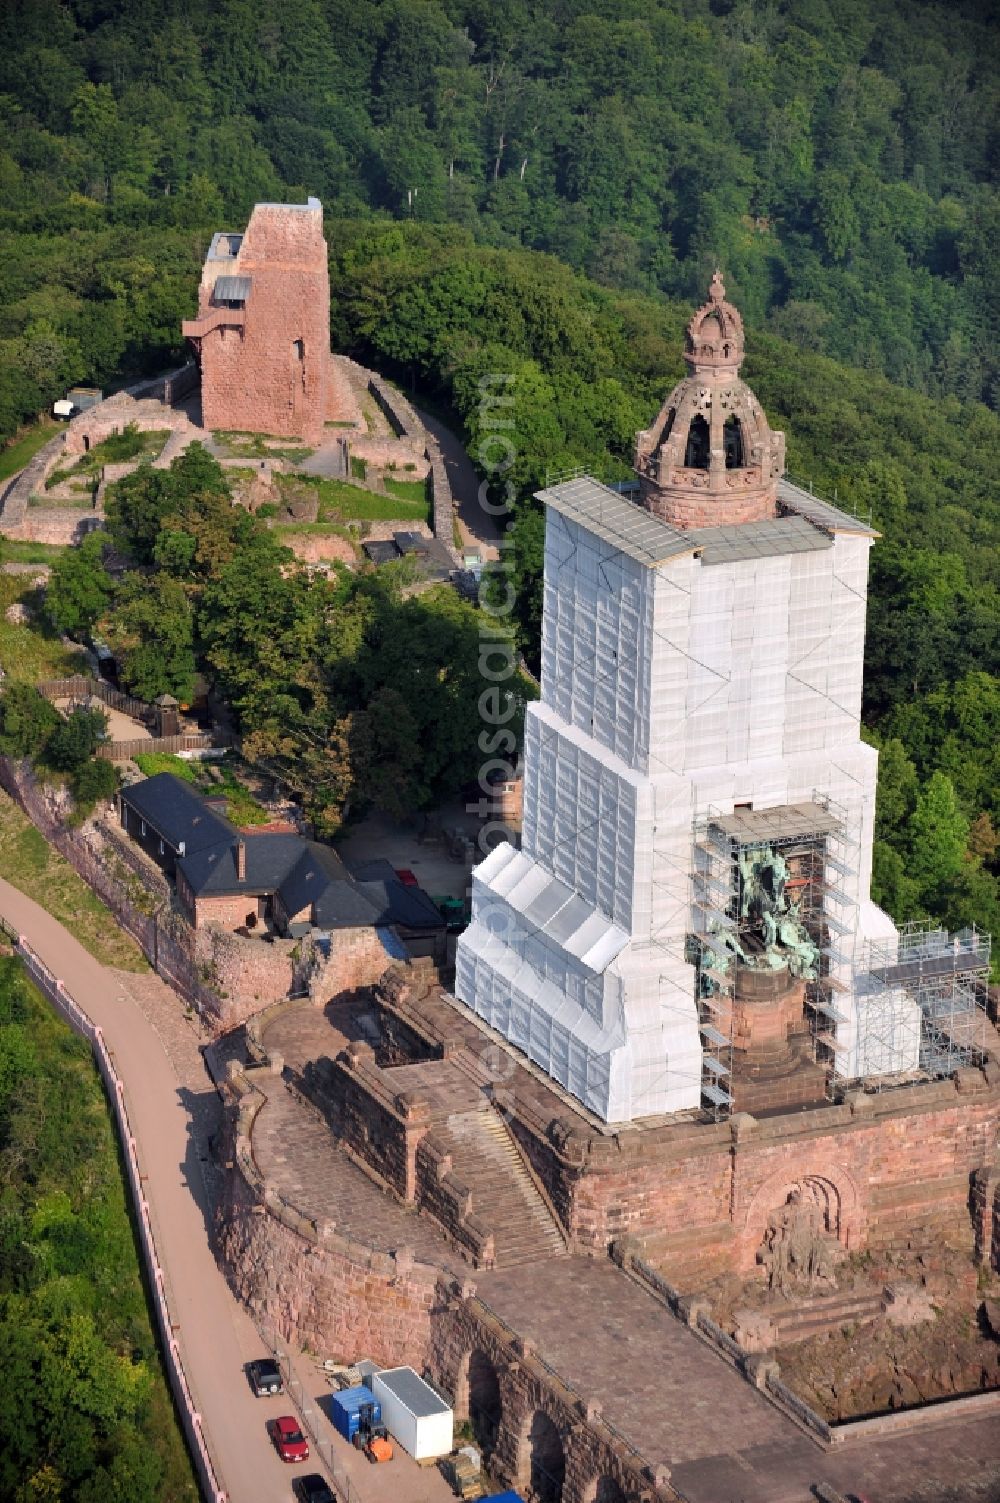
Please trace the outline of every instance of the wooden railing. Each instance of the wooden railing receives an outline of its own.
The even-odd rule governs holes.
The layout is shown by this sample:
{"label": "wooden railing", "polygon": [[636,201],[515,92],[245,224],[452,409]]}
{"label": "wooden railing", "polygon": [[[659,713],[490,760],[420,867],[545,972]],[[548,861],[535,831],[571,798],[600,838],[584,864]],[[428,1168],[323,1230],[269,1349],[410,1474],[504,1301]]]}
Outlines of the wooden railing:
{"label": "wooden railing", "polygon": [[40,681],[36,687],[42,696],[50,700],[65,698],[76,699],[96,698],[109,707],[143,723],[153,718],[153,707],[148,703],[119,691],[102,679],[84,675],[76,675],[67,678]]}
{"label": "wooden railing", "polygon": [[174,736],[141,738],[125,741],[108,741],[97,748],[96,756],[115,762],[129,760],[138,754],[163,753],[178,755],[183,752],[227,749],[235,744],[233,734],[223,731],[216,731],[211,733],[183,734]]}

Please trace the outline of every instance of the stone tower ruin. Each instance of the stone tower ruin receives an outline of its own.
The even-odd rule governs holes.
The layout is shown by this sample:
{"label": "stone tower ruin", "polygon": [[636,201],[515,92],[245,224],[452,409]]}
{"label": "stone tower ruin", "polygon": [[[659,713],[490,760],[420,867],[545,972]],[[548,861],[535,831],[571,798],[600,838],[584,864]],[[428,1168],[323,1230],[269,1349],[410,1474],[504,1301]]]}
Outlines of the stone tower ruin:
{"label": "stone tower ruin", "polygon": [[547,487],[541,697],[526,713],[523,845],[499,844],[473,874],[472,921],[458,943],[455,995],[599,1117],[614,1122],[702,1108],[718,1113],[788,1108],[823,1099],[831,1081],[948,1073],[967,1061],[963,1049],[975,1034],[989,941],[937,931],[903,936],[870,898],[877,755],[859,736],[871,526],[783,479],[784,436],[771,430],[753,391],[740,380],[743,327],[716,274],[708,300],[687,327],[688,376],[673,389],[652,428],[637,435],[635,500],[585,476]]}
{"label": "stone tower ruin", "polygon": [[306,204],[256,204],[244,235],[222,232],[213,235],[201,276],[198,317],[183,322],[183,333],[193,343],[200,369],[203,423],[209,428],[297,437],[314,444],[321,439],[330,395],[329,273],[321,202],[311,196]]}

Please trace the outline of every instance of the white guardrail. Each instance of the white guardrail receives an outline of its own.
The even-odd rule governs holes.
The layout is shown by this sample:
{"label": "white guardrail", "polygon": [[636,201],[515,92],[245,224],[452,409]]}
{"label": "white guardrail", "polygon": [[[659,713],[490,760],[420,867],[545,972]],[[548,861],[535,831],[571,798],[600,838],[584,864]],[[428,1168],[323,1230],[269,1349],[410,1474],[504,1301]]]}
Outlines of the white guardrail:
{"label": "white guardrail", "polygon": [[22,936],[4,926],[16,941],[16,949],[33,981],[46,995],[66,1022],[90,1043],[115,1116],[125,1160],[148,1282],[159,1328],[169,1379],[205,1503],[228,1503],[228,1494],[224,1489],[184,1368],[175,1334],[176,1322],[172,1320],[168,1280],[157,1253],[151,1207],[144,1194],[136,1140],[130,1124],[124,1083],[118,1075],[100,1027],[95,1025]]}

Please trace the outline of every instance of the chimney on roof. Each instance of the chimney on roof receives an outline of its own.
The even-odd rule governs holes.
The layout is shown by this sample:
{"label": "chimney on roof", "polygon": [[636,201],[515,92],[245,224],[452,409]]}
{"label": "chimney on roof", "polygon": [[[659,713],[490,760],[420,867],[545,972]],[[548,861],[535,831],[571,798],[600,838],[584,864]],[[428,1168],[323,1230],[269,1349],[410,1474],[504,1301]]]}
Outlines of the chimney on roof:
{"label": "chimney on roof", "polygon": [[242,882],[246,880],[246,845],[244,839],[239,839],[235,847],[236,865],[236,876],[238,881]]}

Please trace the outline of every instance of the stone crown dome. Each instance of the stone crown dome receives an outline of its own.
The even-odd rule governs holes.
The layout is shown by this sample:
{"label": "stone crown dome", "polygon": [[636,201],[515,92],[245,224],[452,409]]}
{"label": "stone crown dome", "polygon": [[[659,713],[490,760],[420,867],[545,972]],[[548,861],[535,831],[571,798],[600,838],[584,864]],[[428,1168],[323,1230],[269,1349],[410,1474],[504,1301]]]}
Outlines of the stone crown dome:
{"label": "stone crown dome", "polygon": [[707,301],[697,310],[687,327],[684,357],[690,373],[671,390],[652,427],[637,434],[635,457],[642,505],[677,528],[704,527],[762,520],[776,514],[777,483],[784,470],[784,434],[772,431],[753,391],[738,376],[744,353],[743,321],[737,309],[726,300],[721,274],[714,272]]}

